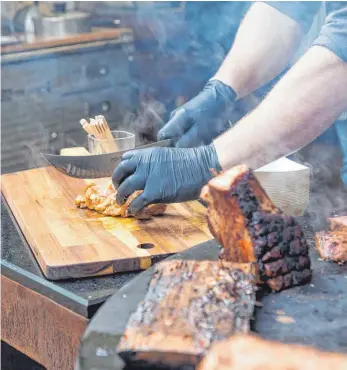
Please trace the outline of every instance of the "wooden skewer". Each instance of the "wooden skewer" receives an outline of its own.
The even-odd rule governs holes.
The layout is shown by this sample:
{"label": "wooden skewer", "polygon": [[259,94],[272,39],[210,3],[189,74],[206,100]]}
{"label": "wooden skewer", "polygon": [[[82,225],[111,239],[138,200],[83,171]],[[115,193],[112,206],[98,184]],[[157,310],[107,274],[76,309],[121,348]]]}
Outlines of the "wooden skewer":
{"label": "wooden skewer", "polygon": [[97,142],[97,145],[99,145],[103,152],[115,152],[119,150],[114,140],[112,133],[108,124],[104,116],[99,115],[94,118],[90,118],[90,123],[85,119],[81,119],[80,122],[83,128],[88,134],[93,136]]}
{"label": "wooden skewer", "polygon": [[[83,129],[90,135],[91,135],[92,139],[97,139],[96,133],[92,125],[85,119],[81,119],[80,122],[82,126]],[[100,150],[97,150],[97,155],[99,151]],[[101,148],[103,151],[105,150],[101,147]],[[91,151],[91,148],[90,149]]]}
{"label": "wooden skewer", "polygon": [[104,122],[105,118],[102,116],[96,116],[95,119],[97,123],[99,129],[102,133],[105,139],[107,138],[106,129],[107,131],[106,125],[108,128],[107,122],[105,126]]}
{"label": "wooden skewer", "polygon": [[107,136],[105,132],[105,130],[103,126],[101,124],[101,120],[97,115],[95,118],[95,122],[96,128],[98,131],[101,138],[102,136],[103,140],[107,140],[108,137]]}
{"label": "wooden skewer", "polygon": [[90,134],[90,135],[94,133],[92,132],[88,122],[86,119],[81,119],[80,121],[80,125],[81,124],[83,129],[89,134]]}
{"label": "wooden skewer", "polygon": [[92,118],[91,117],[89,125],[90,129],[91,130],[93,135],[94,135],[96,139],[102,140],[102,137],[100,137],[98,132],[96,128],[96,121]]}
{"label": "wooden skewer", "polygon": [[98,129],[97,128],[96,123],[94,119],[91,119],[89,123],[86,119],[81,119],[79,123],[83,126],[82,127],[88,134],[92,136],[93,140],[97,141],[96,142],[95,145],[99,146],[97,147],[99,148],[95,147],[96,151],[97,152],[93,154],[99,154],[100,150],[102,152],[108,152],[108,148],[104,146],[106,144],[98,141],[104,139],[102,134],[100,134]]}
{"label": "wooden skewer", "polygon": [[109,152],[108,144],[109,143],[105,142],[105,138],[98,126],[98,123],[96,119],[91,118],[90,121],[90,125],[92,129],[94,135],[97,140],[97,145],[100,147],[101,151],[106,153]]}
{"label": "wooden skewer", "polygon": [[102,139],[102,140],[106,140],[107,139],[104,131],[105,131],[101,125],[100,124],[100,119],[97,115],[95,118],[95,125],[97,126],[95,126],[98,131],[99,134]]}
{"label": "wooden skewer", "polygon": [[109,152],[114,152],[118,151],[118,149],[108,124],[104,116],[96,116],[95,118],[99,131],[102,135],[106,143]]}

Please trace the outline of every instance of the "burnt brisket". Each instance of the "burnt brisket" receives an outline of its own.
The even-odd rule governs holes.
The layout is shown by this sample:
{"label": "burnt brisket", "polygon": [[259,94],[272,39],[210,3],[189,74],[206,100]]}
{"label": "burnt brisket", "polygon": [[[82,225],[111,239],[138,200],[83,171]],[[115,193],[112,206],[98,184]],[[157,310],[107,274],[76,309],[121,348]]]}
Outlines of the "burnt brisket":
{"label": "burnt brisket", "polygon": [[250,321],[252,317],[255,303],[255,283],[254,264],[237,264],[221,261],[182,261],[176,260],[157,264],[147,293],[144,299],[130,318],[125,332],[117,349],[121,357],[127,362],[139,365],[148,365],[152,364],[176,367],[182,366],[193,368],[215,341],[225,339],[236,333],[247,333],[250,329]]}
{"label": "burnt brisket", "polygon": [[307,243],[300,227],[292,217],[284,215],[280,210],[275,207],[263,189],[250,169],[244,165],[240,165],[212,179],[202,190],[201,197],[208,205],[208,222],[212,233],[223,247],[220,259],[235,262],[257,262],[259,269],[259,278],[261,282],[265,283],[273,290],[280,290],[309,281],[311,277],[310,263]]}

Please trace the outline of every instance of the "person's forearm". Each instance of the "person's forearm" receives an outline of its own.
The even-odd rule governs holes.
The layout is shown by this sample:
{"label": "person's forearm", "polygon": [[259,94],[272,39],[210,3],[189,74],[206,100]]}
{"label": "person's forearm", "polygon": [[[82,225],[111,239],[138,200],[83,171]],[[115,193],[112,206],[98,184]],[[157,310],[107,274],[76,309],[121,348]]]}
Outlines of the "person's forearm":
{"label": "person's forearm", "polygon": [[235,126],[215,140],[214,144],[221,167],[225,170],[237,164],[244,163],[253,168],[257,168],[278,158],[291,153],[311,142],[334,122],[347,107],[347,64],[326,48],[318,46],[314,46],[307,52],[273,89],[260,105],[247,116],[240,120]]}
{"label": "person's forearm", "polygon": [[286,67],[293,56],[299,45],[302,37],[302,32],[299,24],[290,18],[268,5],[263,3],[256,3],[249,10],[239,28],[233,46],[213,79],[217,79],[232,87],[239,99],[251,93],[274,78]]}

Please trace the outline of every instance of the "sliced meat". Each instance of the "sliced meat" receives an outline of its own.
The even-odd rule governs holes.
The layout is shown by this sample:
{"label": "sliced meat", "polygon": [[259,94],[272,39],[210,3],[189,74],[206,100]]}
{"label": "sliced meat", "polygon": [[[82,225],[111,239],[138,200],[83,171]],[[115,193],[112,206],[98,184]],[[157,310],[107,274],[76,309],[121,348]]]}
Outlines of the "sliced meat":
{"label": "sliced meat", "polygon": [[342,231],[347,232],[347,216],[341,216],[339,217],[329,218],[330,228],[331,231]]}
{"label": "sliced meat", "polygon": [[244,165],[240,165],[215,177],[202,189],[201,197],[208,205],[208,221],[211,232],[219,242],[223,248],[220,259],[234,262],[258,262],[260,282],[265,283],[273,290],[277,291],[308,282],[311,277],[310,261],[308,253],[308,246],[300,227],[292,217],[286,216],[277,208],[273,204],[250,169]]}
{"label": "sliced meat", "polygon": [[321,257],[328,260],[342,263],[347,261],[347,232],[339,231],[329,232],[325,231],[315,232],[315,237],[316,247]]}
{"label": "sliced meat", "polygon": [[152,365],[168,365],[172,367],[187,366],[195,366],[214,341],[225,339],[235,333],[247,333],[250,329],[250,321],[252,317],[255,303],[256,295],[254,268],[253,264],[236,264],[220,261],[183,261],[176,260],[161,263],[157,265],[147,293],[144,299],[130,318],[123,336],[117,349],[121,357],[127,362]]}
{"label": "sliced meat", "polygon": [[198,370],[332,370],[347,370],[347,355],[341,354],[322,352],[313,348],[296,345],[290,345],[277,342],[268,341],[252,335],[236,335],[226,341],[222,341],[213,345],[207,355],[198,367]]}
{"label": "sliced meat", "polygon": [[[164,204],[151,204],[146,207],[136,214],[135,217],[138,219],[149,219],[153,216],[158,216],[162,215],[165,211],[168,205]],[[134,199],[142,193],[142,191],[136,191],[127,198],[126,203],[120,208],[122,209],[121,214],[122,217],[127,217],[131,216],[128,210],[129,206]]]}
{"label": "sliced meat", "polygon": [[[125,203],[121,208],[121,216],[124,217],[128,217],[130,216],[128,208],[129,208],[129,206],[134,199],[142,193],[142,191],[136,191],[130,195],[127,199]],[[146,208],[139,213],[140,219],[142,215],[143,216],[142,218],[144,219],[148,219],[152,217],[151,216]]]}
{"label": "sliced meat", "polygon": [[81,195],[78,195],[75,200],[75,205],[79,208],[83,208],[81,209],[87,208],[85,201],[86,201],[85,196]]}
{"label": "sliced meat", "polygon": [[[86,187],[83,195],[79,195],[75,200],[75,205],[79,208],[87,208],[91,210],[94,210],[105,215],[115,217],[119,216],[124,217],[129,217],[131,216],[128,210],[130,203],[143,191],[137,191],[130,195],[123,206],[118,205],[116,201],[116,192],[112,184],[108,185],[105,192],[101,192],[100,187],[91,182]],[[153,216],[158,216],[163,214],[167,208],[166,204],[153,204],[146,207],[135,215],[134,217],[138,219],[149,219]]]}

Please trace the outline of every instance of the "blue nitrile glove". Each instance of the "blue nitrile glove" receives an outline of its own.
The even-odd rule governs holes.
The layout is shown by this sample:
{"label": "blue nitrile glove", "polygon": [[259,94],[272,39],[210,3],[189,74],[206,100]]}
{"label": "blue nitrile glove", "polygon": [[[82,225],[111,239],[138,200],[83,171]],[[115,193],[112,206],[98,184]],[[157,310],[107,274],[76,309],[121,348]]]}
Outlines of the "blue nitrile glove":
{"label": "blue nitrile glove", "polygon": [[181,148],[165,148],[159,147],[129,151],[123,155],[122,160],[113,173],[112,182],[117,189],[117,204],[124,204],[127,197],[137,190],[144,190],[141,194],[133,200],[129,207],[130,214],[134,215],[149,204],[156,203],[169,203],[193,200],[199,197],[201,189],[212,177],[211,168],[220,173],[220,167],[214,145],[211,145],[194,148],[183,149]]}
{"label": "blue nitrile glove", "polygon": [[233,89],[222,82],[218,80],[212,80],[207,83],[202,91],[195,97],[172,112],[169,122],[158,132],[158,140],[174,138],[180,137],[175,147],[195,147],[209,144],[218,136],[230,127],[229,118],[234,106],[234,102],[236,98],[236,94]]}

